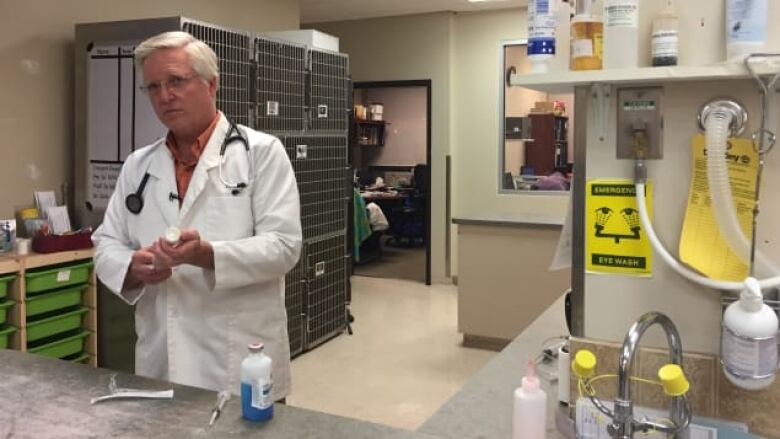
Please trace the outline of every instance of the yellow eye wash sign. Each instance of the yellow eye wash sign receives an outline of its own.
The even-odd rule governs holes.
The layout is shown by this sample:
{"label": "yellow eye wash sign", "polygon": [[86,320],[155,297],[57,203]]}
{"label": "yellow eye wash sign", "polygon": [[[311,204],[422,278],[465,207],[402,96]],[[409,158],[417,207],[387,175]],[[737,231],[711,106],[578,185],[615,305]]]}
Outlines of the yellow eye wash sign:
{"label": "yellow eye wash sign", "polygon": [[[636,203],[634,183],[628,179],[597,179],[588,181],[586,189],[586,271],[593,273],[605,273],[650,276],[652,272],[652,250],[646,234],[642,227]],[[645,188],[648,213],[652,219],[652,184],[647,182]]]}

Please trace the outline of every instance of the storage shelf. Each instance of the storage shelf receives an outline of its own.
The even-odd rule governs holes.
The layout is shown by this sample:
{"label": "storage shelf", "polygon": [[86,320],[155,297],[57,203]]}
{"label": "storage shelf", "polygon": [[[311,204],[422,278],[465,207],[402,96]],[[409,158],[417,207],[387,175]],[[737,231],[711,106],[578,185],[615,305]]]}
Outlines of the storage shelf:
{"label": "storage shelf", "polygon": [[[710,66],[687,66],[647,67],[628,69],[621,69],[578,71],[569,71],[556,73],[538,74],[515,74],[510,77],[510,84],[549,93],[570,93],[575,86],[598,84],[629,85],[681,81],[744,79],[751,77],[745,67],[739,63],[724,63]],[[755,62],[754,67],[759,75],[765,75],[774,74],[780,71],[780,63],[776,60],[768,60],[761,62]]]}

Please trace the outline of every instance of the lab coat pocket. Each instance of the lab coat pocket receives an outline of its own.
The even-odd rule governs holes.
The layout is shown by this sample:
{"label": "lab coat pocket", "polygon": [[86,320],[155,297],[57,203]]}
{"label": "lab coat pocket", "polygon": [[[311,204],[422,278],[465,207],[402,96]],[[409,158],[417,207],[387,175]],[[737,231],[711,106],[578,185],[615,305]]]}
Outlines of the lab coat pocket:
{"label": "lab coat pocket", "polygon": [[208,236],[209,240],[221,241],[241,239],[253,236],[254,224],[250,198],[243,196],[229,196],[227,197],[210,197],[208,209],[209,209],[207,226]]}

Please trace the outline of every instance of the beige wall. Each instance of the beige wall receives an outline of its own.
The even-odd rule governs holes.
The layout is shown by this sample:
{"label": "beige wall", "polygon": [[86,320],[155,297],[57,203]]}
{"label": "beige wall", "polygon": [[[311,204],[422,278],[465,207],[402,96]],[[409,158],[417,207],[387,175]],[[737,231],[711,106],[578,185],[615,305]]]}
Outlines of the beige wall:
{"label": "beige wall", "polygon": [[460,245],[459,260],[460,266],[458,292],[458,331],[467,335],[512,340],[569,288],[570,270],[550,271],[549,267],[555,253],[557,240],[561,230],[560,226],[515,225],[511,226],[459,225],[458,234]]}
{"label": "beige wall", "polygon": [[[313,28],[339,36],[342,50],[350,55],[352,73],[355,81],[370,81],[416,79],[433,79],[432,130],[432,179],[433,201],[432,272],[434,281],[444,280],[445,266],[445,159],[447,154],[452,155],[452,213],[454,217],[486,218],[519,216],[527,213],[564,217],[567,196],[525,195],[498,195],[499,157],[499,48],[502,40],[524,38],[526,34],[525,13],[524,9],[509,9],[493,12],[467,13],[444,13],[328,23],[304,24],[302,28]],[[457,238],[453,235],[452,273],[457,275]]]}
{"label": "beige wall", "polygon": [[451,80],[453,72],[451,68],[451,47],[453,15],[449,13],[420,15],[352,21],[312,24],[304,24],[301,28],[313,28],[340,37],[340,51],[349,54],[351,71],[354,81],[416,80],[429,78],[432,82],[432,152],[431,175],[432,232],[431,241],[432,265],[432,282],[441,282],[445,280],[445,179],[445,158],[451,152],[450,135]]}
{"label": "beige wall", "polygon": [[453,108],[455,112],[452,137],[453,141],[455,175],[453,208],[455,216],[475,218],[496,216],[510,218],[530,214],[564,217],[567,203],[567,195],[498,195],[499,117],[498,104],[500,95],[499,68],[499,46],[502,40],[526,38],[526,15],[524,9],[515,9],[491,12],[460,14],[456,20],[455,43]]}
{"label": "beige wall", "polygon": [[203,0],[127,1],[74,0],[70,1],[48,0],[1,0],[0,9],[0,96],[4,104],[0,108],[0,132],[4,133],[0,148],[0,218],[12,218],[14,206],[31,204],[33,191],[54,189],[59,193],[62,183],[72,184],[73,128],[73,54],[74,24],[82,23],[180,15],[231,27],[253,31],[298,29],[300,12],[298,0],[230,0],[230,7],[225,7],[223,3]]}

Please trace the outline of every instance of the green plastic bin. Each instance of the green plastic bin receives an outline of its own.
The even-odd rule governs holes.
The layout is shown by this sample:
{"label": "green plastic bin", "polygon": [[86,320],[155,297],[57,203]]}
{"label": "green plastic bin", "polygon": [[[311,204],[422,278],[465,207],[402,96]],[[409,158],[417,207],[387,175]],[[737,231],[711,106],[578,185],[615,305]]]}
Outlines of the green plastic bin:
{"label": "green plastic bin", "polygon": [[16,275],[14,274],[4,274],[0,276],[0,298],[3,298],[7,296],[10,286],[11,282],[15,279]]}
{"label": "green plastic bin", "polygon": [[9,310],[15,303],[13,300],[8,300],[4,301],[0,301],[0,325],[1,325],[6,322]]}
{"label": "green plastic bin", "polygon": [[72,363],[87,364],[88,361],[90,357],[90,354],[86,352],[82,352],[67,357],[66,360],[72,362]]}
{"label": "green plastic bin", "polygon": [[82,292],[88,287],[85,285],[81,285],[76,287],[63,289],[42,294],[31,297],[27,297],[26,302],[26,313],[28,317],[37,315],[81,304],[81,300]]}
{"label": "green plastic bin", "polygon": [[0,327],[0,349],[6,349],[9,344],[10,338],[13,334],[18,329],[10,325],[5,327]]}
{"label": "green plastic bin", "polygon": [[28,352],[44,356],[55,358],[61,358],[76,354],[82,351],[86,337],[90,335],[90,331],[85,330],[77,334],[60,340],[59,340],[36,347],[28,349]]}
{"label": "green plastic bin", "polygon": [[27,321],[27,342],[34,341],[54,335],[80,328],[82,321],[82,317],[89,309],[83,307],[76,310],[57,315],[40,320],[31,322]]}
{"label": "green plastic bin", "polygon": [[90,260],[85,262],[60,266],[53,268],[36,269],[30,270],[25,273],[26,285],[26,293],[32,293],[40,292],[72,285],[81,284],[88,281],[90,269],[94,263]]}

